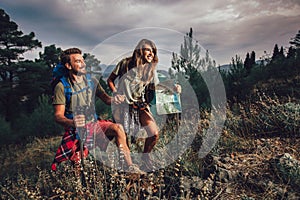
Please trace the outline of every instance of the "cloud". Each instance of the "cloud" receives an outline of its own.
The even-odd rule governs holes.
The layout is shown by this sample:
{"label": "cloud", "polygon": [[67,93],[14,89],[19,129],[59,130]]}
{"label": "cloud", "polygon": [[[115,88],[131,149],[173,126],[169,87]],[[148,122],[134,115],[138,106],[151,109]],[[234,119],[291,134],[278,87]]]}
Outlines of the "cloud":
{"label": "cloud", "polygon": [[[249,51],[271,51],[275,44],[286,46],[290,38],[296,34],[300,26],[300,3],[296,0],[267,0],[263,1],[257,0],[248,1],[232,0],[226,0],[222,1],[214,0],[207,1],[197,0],[184,1],[180,0],[147,1],[143,0],[112,0],[108,1],[86,0],[54,0],[50,1],[44,0],[15,0],[2,2],[0,6],[4,8],[24,33],[35,32],[38,39],[42,41],[44,45],[55,44],[59,47],[78,46],[87,51],[91,50],[100,43],[117,34],[138,28],[151,27],[158,27],[176,31],[184,35],[192,27],[194,31],[194,37],[204,48],[209,50],[218,62],[222,64],[230,62],[231,58],[237,54],[243,56]],[[170,36],[167,35],[159,35],[152,40],[160,43]],[[183,36],[175,44],[183,42]],[[131,42],[133,47],[139,39]]]}

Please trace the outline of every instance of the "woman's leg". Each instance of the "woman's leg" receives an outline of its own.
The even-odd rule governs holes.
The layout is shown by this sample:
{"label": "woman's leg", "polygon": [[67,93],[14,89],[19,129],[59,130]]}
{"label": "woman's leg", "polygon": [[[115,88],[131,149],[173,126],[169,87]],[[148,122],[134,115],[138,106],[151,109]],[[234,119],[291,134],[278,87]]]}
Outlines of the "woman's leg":
{"label": "woman's leg", "polygon": [[140,112],[140,120],[141,124],[146,131],[148,136],[145,141],[144,149],[144,153],[150,153],[156,144],[159,138],[159,131],[156,123],[150,112],[146,110]]}

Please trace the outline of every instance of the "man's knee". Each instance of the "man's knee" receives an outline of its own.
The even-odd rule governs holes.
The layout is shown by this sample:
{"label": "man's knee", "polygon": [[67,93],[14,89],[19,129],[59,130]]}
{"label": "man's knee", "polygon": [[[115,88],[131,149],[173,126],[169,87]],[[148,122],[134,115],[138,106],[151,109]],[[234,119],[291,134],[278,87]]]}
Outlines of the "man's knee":
{"label": "man's knee", "polygon": [[124,129],[123,128],[121,124],[120,124],[114,123],[116,124],[113,124],[110,126],[111,130],[115,133],[117,137],[124,137],[125,135]]}

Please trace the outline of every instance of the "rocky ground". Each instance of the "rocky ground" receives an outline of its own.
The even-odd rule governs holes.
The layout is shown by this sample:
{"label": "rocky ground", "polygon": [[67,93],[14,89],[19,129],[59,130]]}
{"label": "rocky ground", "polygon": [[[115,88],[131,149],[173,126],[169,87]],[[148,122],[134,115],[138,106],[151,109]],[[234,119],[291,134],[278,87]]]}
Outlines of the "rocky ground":
{"label": "rocky ground", "polygon": [[293,200],[300,199],[300,169],[299,138],[278,138],[258,139],[252,141],[252,148],[248,149],[240,149],[239,151],[218,156],[209,156],[210,167],[206,169],[209,175],[205,180],[198,177],[187,178],[183,181],[185,184],[186,191],[190,191],[199,192],[199,199],[240,199],[244,200],[265,199],[284,199]]}
{"label": "rocky ground", "polygon": [[[180,180],[180,187],[184,192],[184,199],[233,200],[237,199],[246,200],[258,200],[262,199],[269,200],[296,200],[300,199],[300,156],[299,152],[300,142],[300,138],[283,138],[278,137],[274,138],[246,139],[240,140],[240,145],[233,144],[234,147],[230,150],[223,149],[221,144],[218,153],[212,153],[205,158],[202,173],[202,177],[197,176],[183,175]],[[28,166],[41,166],[40,159],[32,159],[44,157],[44,161],[50,160],[53,156],[53,150],[60,138],[44,140],[37,140],[30,145],[26,146],[26,150],[18,149],[11,149],[0,157],[3,161],[1,166],[2,172],[12,170],[23,169],[22,174],[27,175],[29,170],[32,172],[39,171],[37,167],[31,168]],[[2,183],[1,191],[5,194],[9,192],[13,195],[18,192]],[[42,168],[50,165],[47,161]],[[244,141],[248,144],[241,145]],[[20,188],[15,185],[15,189]]]}

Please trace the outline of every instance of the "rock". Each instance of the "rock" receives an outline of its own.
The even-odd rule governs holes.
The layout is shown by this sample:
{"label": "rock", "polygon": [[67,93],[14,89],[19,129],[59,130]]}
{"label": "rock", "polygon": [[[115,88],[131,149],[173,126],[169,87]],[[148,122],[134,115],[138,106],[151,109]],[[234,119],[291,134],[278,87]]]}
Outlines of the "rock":
{"label": "rock", "polygon": [[278,176],[279,176],[287,183],[289,183],[293,185],[299,185],[300,183],[300,161],[297,160],[293,158],[290,154],[286,153],[285,154],[278,156],[273,159],[271,159],[271,164],[273,167]]}
{"label": "rock", "polygon": [[232,171],[226,170],[228,169],[221,168],[219,167],[216,172],[215,177],[216,175],[216,180],[221,181],[219,182],[227,183],[227,182],[232,180],[233,178]]}

